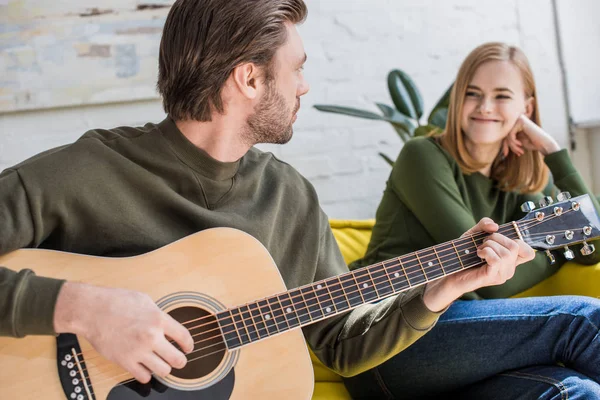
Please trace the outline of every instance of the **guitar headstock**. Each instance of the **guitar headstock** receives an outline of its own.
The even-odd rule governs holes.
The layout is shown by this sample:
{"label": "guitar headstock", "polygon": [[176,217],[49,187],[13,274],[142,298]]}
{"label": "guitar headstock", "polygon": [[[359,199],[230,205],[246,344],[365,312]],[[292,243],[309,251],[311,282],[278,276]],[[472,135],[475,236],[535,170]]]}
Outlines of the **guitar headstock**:
{"label": "guitar headstock", "polygon": [[600,236],[600,219],[588,194],[572,198],[566,193],[560,193],[559,202],[552,204],[552,199],[547,197],[542,200],[543,208],[533,209],[533,202],[525,203],[522,208],[529,211],[525,217],[516,222],[524,241],[534,248],[540,250],[565,249],[565,258],[570,259],[574,257],[573,253],[567,246],[580,243],[584,244],[581,249],[582,255],[589,255],[595,250],[593,245],[587,243],[587,240],[595,239]]}

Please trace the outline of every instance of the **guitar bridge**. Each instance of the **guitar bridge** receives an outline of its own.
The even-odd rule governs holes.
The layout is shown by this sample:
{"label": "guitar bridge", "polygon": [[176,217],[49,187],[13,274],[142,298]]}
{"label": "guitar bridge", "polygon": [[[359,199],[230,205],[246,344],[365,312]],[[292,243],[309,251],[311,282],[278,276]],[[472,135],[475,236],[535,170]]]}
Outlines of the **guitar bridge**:
{"label": "guitar bridge", "polygon": [[57,347],[57,365],[60,382],[67,399],[78,400],[95,400],[95,398],[83,356],[76,335],[72,334],[61,334],[56,337]]}

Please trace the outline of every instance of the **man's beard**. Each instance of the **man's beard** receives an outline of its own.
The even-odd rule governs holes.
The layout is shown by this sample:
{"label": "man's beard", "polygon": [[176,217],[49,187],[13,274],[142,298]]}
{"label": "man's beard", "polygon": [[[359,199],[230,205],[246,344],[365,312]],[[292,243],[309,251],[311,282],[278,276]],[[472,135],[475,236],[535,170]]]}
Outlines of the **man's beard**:
{"label": "man's beard", "polygon": [[292,122],[293,117],[299,109],[300,103],[299,98],[293,113],[286,106],[285,101],[282,95],[278,93],[273,83],[268,83],[264,97],[261,101],[255,108],[255,112],[247,119],[247,126],[243,134],[245,140],[248,144],[253,145],[260,143],[285,144],[290,141],[293,133]]}

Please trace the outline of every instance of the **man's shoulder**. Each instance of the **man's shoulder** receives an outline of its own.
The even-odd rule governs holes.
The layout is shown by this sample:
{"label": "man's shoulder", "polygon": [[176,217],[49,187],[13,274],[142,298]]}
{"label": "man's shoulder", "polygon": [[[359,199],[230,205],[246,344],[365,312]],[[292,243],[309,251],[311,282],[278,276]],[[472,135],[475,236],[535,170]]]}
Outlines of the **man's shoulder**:
{"label": "man's shoulder", "polygon": [[148,123],[143,126],[121,126],[109,129],[103,129],[99,128],[90,130],[85,133],[76,141],[72,144],[95,145],[93,144],[109,145],[113,142],[121,140],[132,140],[145,135],[159,132],[158,126],[153,123]]}
{"label": "man's shoulder", "polygon": [[88,166],[96,162],[101,158],[105,159],[108,154],[122,152],[114,150],[119,147],[127,147],[127,142],[156,130],[156,125],[150,123],[140,127],[133,127],[125,126],[109,129],[93,129],[86,132],[72,143],[50,149],[37,154],[8,169],[30,173],[39,174],[50,173],[57,174],[76,171],[80,168]]}
{"label": "man's shoulder", "polygon": [[304,190],[308,190],[316,196],[316,192],[312,184],[294,167],[288,163],[280,159],[271,152],[261,150],[255,147],[252,147],[247,154],[246,158],[257,167],[262,168],[262,172],[266,177],[286,186],[293,187]]}

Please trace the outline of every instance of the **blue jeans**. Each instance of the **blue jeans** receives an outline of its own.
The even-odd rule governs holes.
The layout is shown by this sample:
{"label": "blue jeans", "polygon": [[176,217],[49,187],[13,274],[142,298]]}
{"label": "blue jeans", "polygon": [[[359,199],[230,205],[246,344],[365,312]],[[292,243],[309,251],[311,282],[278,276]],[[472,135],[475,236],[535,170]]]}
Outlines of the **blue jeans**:
{"label": "blue jeans", "polygon": [[354,399],[495,399],[600,399],[600,301],[594,298],[575,296],[557,296],[532,298],[472,301],[457,301],[442,315],[434,328],[411,346],[374,369],[343,381]]}

